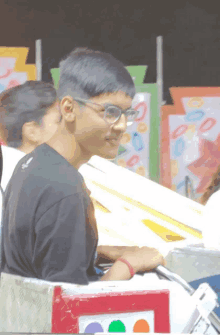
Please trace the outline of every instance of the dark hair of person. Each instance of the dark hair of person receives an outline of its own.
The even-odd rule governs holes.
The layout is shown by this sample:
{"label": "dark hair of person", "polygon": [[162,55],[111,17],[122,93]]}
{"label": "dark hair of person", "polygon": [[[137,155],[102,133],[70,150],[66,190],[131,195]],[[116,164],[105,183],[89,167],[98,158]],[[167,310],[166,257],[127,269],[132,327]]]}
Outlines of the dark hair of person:
{"label": "dark hair of person", "polygon": [[220,165],[217,170],[213,175],[209,186],[201,198],[201,202],[204,206],[206,204],[208,200],[211,196],[214,193],[220,189]]}
{"label": "dark hair of person", "polygon": [[22,128],[25,123],[33,121],[40,125],[42,120],[48,109],[52,107],[56,103],[57,99],[57,94],[55,88],[50,84],[39,81],[28,81],[23,84],[12,88],[1,93],[0,97],[0,101],[1,109],[4,110],[4,125],[7,131],[7,143],[9,147],[19,148],[22,144]]}
{"label": "dark hair of person", "polygon": [[60,62],[60,76],[58,92],[58,96],[60,100],[65,96],[69,95],[74,98],[88,99],[94,97],[107,93],[114,93],[120,91],[133,98],[135,94],[135,87],[132,78],[127,70],[124,66],[123,63],[116,59],[110,54],[85,48],[76,48],[65,59]]}

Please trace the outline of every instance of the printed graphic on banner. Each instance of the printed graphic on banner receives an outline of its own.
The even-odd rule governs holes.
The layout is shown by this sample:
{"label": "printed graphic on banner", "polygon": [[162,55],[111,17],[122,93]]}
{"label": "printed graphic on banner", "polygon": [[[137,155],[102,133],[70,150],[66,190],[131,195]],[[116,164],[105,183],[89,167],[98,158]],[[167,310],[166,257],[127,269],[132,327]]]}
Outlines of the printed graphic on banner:
{"label": "printed graphic on banner", "polygon": [[194,199],[198,199],[206,190],[210,183],[211,177],[220,164],[220,115],[219,111],[220,101],[220,96],[210,97],[202,96],[193,98],[183,97],[182,100],[186,115],[169,115],[170,139],[171,173],[173,189],[175,188],[177,192],[183,195],[186,195],[186,177],[190,182],[190,192],[193,191]]}
{"label": "printed graphic on banner", "polygon": [[118,155],[114,162],[118,165],[125,167],[133,171],[142,176],[149,177],[149,162],[150,128],[150,107],[151,93],[137,93],[133,101],[133,108],[139,111],[139,115],[135,121],[132,125],[128,127],[126,133],[123,135],[119,149]]}
{"label": "printed graphic on banner", "polygon": [[3,91],[24,83],[28,80],[35,80],[35,65],[27,65],[25,64],[28,53],[28,48],[14,48],[0,47],[0,93]]}

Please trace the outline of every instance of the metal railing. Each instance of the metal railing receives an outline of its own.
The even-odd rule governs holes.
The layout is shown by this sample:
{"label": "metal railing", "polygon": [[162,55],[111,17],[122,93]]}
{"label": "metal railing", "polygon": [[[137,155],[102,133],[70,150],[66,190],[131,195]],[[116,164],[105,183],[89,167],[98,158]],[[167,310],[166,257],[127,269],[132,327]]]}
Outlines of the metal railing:
{"label": "metal railing", "polygon": [[[164,267],[160,265],[154,270],[158,275],[162,276],[171,281],[173,281],[179,284],[191,295],[196,291],[182,278],[178,275],[172,272]],[[213,312],[211,312],[208,318],[212,325],[216,330],[220,335],[220,321],[217,315]]]}

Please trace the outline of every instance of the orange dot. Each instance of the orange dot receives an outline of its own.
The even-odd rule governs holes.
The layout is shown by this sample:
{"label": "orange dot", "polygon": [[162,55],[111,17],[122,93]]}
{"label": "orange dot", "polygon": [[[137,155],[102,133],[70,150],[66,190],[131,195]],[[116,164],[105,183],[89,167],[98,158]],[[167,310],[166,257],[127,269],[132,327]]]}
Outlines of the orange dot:
{"label": "orange dot", "polygon": [[125,144],[129,143],[131,139],[131,135],[128,133],[124,133],[120,142],[121,144]]}
{"label": "orange dot", "polygon": [[117,164],[122,167],[126,167],[127,165],[125,160],[123,159],[118,159]]}
{"label": "orange dot", "polygon": [[204,102],[203,98],[201,97],[191,97],[188,102],[188,104],[187,102],[188,107],[193,108],[199,108],[203,106]]}
{"label": "orange dot", "polygon": [[171,175],[173,179],[178,173],[179,171],[178,165],[178,161],[176,160],[171,160]]}
{"label": "orange dot", "polygon": [[133,330],[134,333],[149,333],[150,329],[149,325],[147,321],[143,319],[139,320],[135,323]]}
{"label": "orange dot", "polygon": [[145,176],[145,170],[144,166],[139,166],[136,171],[136,173],[142,176]]}
{"label": "orange dot", "polygon": [[147,125],[143,122],[139,123],[139,125],[137,127],[137,131],[141,133],[146,133],[148,129]]}
{"label": "orange dot", "polygon": [[171,190],[176,191],[176,186],[177,185],[173,184],[172,183]]}

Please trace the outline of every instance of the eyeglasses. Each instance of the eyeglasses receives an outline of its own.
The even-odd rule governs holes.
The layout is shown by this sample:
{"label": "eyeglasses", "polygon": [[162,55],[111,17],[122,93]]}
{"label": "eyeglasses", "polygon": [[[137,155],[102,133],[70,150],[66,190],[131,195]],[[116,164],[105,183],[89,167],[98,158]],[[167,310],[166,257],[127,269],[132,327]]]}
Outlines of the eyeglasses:
{"label": "eyeglasses", "polygon": [[102,110],[98,110],[94,108],[90,107],[96,112],[99,113],[104,112],[104,116],[103,118],[107,123],[112,124],[116,123],[120,118],[123,113],[126,116],[127,120],[127,126],[131,126],[137,117],[139,112],[134,109],[129,109],[125,111],[123,111],[120,107],[112,105],[108,105],[104,106],[99,104],[97,104],[88,100],[86,100],[78,98],[74,98],[75,101],[81,104],[87,105],[85,104],[91,104],[96,106],[100,108],[101,106]]}

